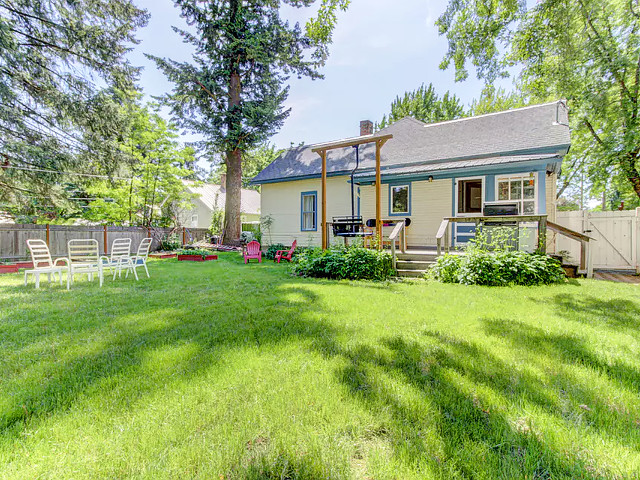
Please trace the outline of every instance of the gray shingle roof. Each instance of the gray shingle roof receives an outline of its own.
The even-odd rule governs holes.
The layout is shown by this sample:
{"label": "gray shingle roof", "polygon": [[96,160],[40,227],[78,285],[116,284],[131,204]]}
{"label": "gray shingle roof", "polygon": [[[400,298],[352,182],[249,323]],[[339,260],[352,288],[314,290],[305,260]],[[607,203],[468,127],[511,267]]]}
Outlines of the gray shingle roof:
{"label": "gray shingle roof", "polygon": [[[378,133],[391,133],[394,137],[386,143],[382,150],[382,168],[430,162],[455,161],[481,157],[493,157],[526,153],[549,153],[563,155],[570,145],[567,109],[561,101],[473,117],[431,124],[426,124],[409,117],[401,119]],[[312,151],[313,145],[288,149],[256,176],[252,182],[257,184],[283,180],[316,176],[321,174],[320,156]],[[350,171],[355,167],[355,155],[352,147],[328,151],[327,170],[329,174]],[[375,168],[375,148],[373,144],[360,147],[360,169]]]}

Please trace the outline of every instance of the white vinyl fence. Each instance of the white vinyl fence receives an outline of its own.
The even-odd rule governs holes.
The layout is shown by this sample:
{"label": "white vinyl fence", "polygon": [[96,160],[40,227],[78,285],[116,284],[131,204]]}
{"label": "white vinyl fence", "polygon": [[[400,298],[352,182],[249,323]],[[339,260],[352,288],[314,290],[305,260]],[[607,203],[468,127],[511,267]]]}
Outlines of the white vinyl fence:
{"label": "white vinyl fence", "polygon": [[[565,211],[557,212],[556,223],[576,231],[585,233],[597,240],[591,243],[593,266],[597,269],[619,269],[640,271],[640,208],[633,210],[594,212],[584,211]],[[576,262],[580,257],[580,243],[557,234],[556,239],[556,252],[565,251],[570,252],[571,259]]]}

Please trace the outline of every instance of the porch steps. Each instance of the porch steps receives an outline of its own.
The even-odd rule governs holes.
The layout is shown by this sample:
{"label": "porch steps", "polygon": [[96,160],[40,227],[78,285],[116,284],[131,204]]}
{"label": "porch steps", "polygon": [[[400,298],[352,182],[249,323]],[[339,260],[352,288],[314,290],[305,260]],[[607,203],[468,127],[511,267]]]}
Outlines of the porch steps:
{"label": "porch steps", "polygon": [[422,277],[426,272],[435,262],[437,255],[433,252],[428,252],[410,251],[410,250],[405,253],[398,253],[396,265],[398,276],[403,277]]}

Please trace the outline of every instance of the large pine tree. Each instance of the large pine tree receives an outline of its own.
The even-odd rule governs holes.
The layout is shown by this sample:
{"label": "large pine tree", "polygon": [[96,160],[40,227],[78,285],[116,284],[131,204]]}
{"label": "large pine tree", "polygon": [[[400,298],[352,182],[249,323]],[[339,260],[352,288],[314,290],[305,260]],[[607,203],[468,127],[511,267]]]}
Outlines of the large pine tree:
{"label": "large pine tree", "polygon": [[422,85],[416,90],[409,92],[405,92],[403,97],[397,96],[395,100],[391,103],[391,108],[388,116],[384,115],[377,128],[383,128],[407,116],[410,116],[423,122],[430,123],[455,119],[465,116],[465,108],[459,99],[447,91],[441,98],[437,93],[431,82],[428,86]]}
{"label": "large pine tree", "polygon": [[195,50],[192,62],[181,62],[150,56],[174,84],[173,91],[164,98],[171,107],[173,114],[183,127],[202,135],[205,139],[200,145],[210,154],[220,152],[224,154],[227,172],[224,243],[237,242],[241,232],[242,157],[244,152],[263,142],[278,130],[290,112],[282,107],[288,93],[287,78],[292,74],[320,79],[318,70],[324,63],[337,8],[347,8],[348,0],[322,0],[318,16],[307,24],[304,31],[298,24],[292,26],[280,17],[279,7],[285,3],[295,7],[308,7],[316,0],[210,0],[205,2],[192,0],[175,0],[175,4],[195,33],[174,28]]}

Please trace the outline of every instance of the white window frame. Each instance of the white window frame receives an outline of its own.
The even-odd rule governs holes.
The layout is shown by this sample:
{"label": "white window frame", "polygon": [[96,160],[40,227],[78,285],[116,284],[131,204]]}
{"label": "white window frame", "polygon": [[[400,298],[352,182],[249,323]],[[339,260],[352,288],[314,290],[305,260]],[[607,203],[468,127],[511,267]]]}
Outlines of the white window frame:
{"label": "white window frame", "polygon": [[[519,179],[523,180],[528,179],[534,179],[534,211],[533,215],[539,214],[539,203],[538,192],[540,179],[536,172],[525,172],[527,173],[496,175],[495,180],[495,203],[512,203],[517,202],[519,205],[519,214],[523,216],[522,207],[523,200],[524,202],[524,189],[521,190],[522,194],[522,198],[519,200],[499,200],[499,182],[507,180],[509,181]],[[526,200],[530,202],[530,199]]]}
{"label": "white window frame", "polygon": [[[395,216],[410,215],[411,211],[411,185],[408,183],[404,184],[390,184],[389,187],[389,216]],[[394,204],[393,197],[393,188],[407,188],[407,207],[406,211],[400,212],[394,212],[393,209]]]}
{"label": "white window frame", "polygon": [[[459,177],[455,178],[454,205],[454,217],[468,217],[481,216],[484,210],[485,198],[485,186],[486,180],[485,176],[474,176],[470,177]],[[482,185],[481,194],[481,211],[474,213],[458,213],[459,184],[460,181],[465,181],[467,180],[480,180]]]}

